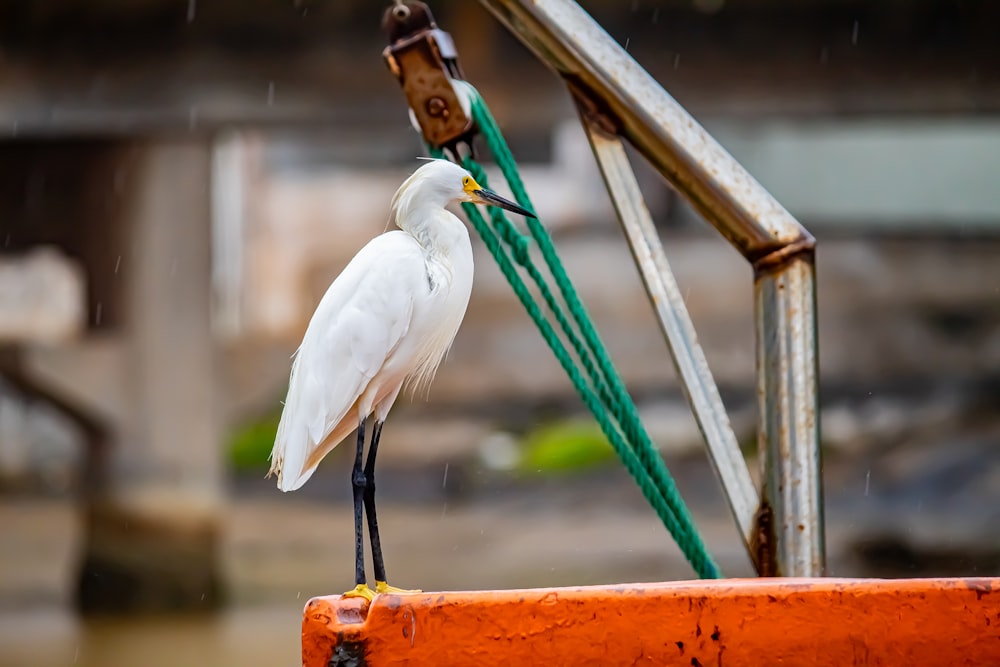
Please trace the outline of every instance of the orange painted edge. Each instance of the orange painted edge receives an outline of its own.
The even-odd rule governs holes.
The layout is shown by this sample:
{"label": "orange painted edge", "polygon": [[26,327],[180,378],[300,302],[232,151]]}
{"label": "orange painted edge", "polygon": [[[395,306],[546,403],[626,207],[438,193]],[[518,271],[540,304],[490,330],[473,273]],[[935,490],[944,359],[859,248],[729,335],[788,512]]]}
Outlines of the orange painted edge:
{"label": "orange painted edge", "polygon": [[[371,605],[359,598],[315,597],[305,606],[302,630],[302,666],[321,667],[356,664],[372,667],[407,664],[460,665],[682,665],[686,667],[729,665],[896,665],[919,666],[1000,665],[1000,578],[884,580],[880,579],[738,579],[570,588],[379,595]],[[349,661],[363,655],[363,663]]]}

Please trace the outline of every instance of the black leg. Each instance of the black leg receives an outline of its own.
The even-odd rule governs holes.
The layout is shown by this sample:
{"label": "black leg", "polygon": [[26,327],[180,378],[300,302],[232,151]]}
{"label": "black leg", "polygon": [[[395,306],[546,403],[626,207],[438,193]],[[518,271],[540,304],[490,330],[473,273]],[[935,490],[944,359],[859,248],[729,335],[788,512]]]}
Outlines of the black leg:
{"label": "black leg", "polygon": [[366,482],[364,493],[364,504],[370,536],[375,580],[382,583],[386,583],[386,576],[378,529],[375,505],[375,478],[374,471],[376,455],[383,424],[382,422],[376,420],[372,434],[372,438],[364,471],[364,475]]}
{"label": "black leg", "polygon": [[354,506],[356,575],[356,585],[361,586],[366,585],[366,579],[364,563],[363,534],[363,503],[365,499],[366,480],[364,471],[362,467],[366,419],[362,419],[358,427],[357,448],[356,457],[352,472],[352,481]]}

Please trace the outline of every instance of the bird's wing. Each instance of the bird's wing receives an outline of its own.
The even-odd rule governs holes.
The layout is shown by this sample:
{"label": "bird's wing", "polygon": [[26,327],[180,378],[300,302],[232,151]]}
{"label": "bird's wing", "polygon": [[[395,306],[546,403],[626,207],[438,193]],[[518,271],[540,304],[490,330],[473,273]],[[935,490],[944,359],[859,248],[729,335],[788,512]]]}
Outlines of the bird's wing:
{"label": "bird's wing", "polygon": [[[331,449],[336,443],[323,443],[344,419],[357,411],[352,409],[410,328],[416,287],[425,273],[423,253],[411,235],[395,230],[375,238],[359,252],[329,288],[315,311],[293,362],[288,391],[273,450],[271,472],[277,472],[279,488],[286,491],[298,488],[308,479],[318,462],[316,449],[324,445]],[[371,405],[359,407],[367,415]],[[341,438],[356,426],[353,422]]]}

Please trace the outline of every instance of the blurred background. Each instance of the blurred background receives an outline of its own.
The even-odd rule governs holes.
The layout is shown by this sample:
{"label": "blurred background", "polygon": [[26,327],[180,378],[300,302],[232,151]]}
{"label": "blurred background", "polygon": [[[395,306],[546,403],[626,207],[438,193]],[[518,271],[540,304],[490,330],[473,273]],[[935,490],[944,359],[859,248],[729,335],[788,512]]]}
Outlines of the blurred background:
{"label": "blurred background", "polygon": [[[0,0],[0,665],[298,665],[300,612],[307,598],[353,587],[349,447],[335,450],[303,490],[284,496],[264,477],[293,351],[321,294],[351,256],[386,225],[389,198],[423,153],[400,91],[381,59],[383,2],[367,0]],[[1000,5],[939,0],[873,3],[854,0],[591,0],[580,3],[818,237],[819,330],[829,574],[839,576],[996,575],[1000,570],[1000,208]],[[618,462],[483,247],[476,243],[477,281],[464,325],[428,397],[398,402],[380,448],[380,516],[389,575],[396,585],[435,589],[478,589],[682,579],[694,576]],[[479,5],[465,0],[433,0],[430,7],[456,43],[467,78],[482,91],[520,160],[529,190],[716,558],[731,577],[751,572],[570,101],[561,83]],[[751,460],[756,458],[751,268],[638,159],[635,166],[737,432]]]}

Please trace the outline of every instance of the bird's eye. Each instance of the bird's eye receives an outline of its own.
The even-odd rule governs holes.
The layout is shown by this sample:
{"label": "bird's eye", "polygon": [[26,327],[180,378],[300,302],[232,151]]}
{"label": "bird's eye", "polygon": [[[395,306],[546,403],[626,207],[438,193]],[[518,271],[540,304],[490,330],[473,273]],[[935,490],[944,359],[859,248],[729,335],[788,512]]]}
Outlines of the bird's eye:
{"label": "bird's eye", "polygon": [[469,186],[471,182],[471,178],[467,176],[468,177],[464,177],[462,182],[464,187],[465,186]]}

